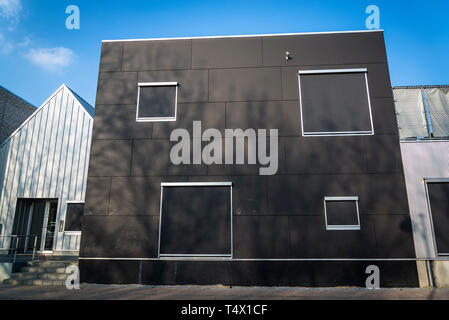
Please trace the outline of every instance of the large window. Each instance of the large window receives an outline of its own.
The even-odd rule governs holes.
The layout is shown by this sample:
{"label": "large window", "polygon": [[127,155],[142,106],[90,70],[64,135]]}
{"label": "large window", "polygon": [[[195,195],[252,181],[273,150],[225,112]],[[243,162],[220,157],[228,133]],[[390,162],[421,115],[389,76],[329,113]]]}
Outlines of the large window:
{"label": "large window", "polygon": [[427,179],[426,182],[429,207],[433,224],[434,237],[436,249],[438,255],[449,255],[449,179]]}
{"label": "large window", "polygon": [[299,71],[299,94],[301,113],[302,135],[309,136],[372,135],[374,133],[369,95],[367,73],[367,69],[335,69],[331,70],[311,70]]}
{"label": "large window", "polygon": [[360,230],[360,222],[358,204],[358,197],[324,197],[324,206],[326,226],[326,230]]}
{"label": "large window", "polygon": [[178,82],[150,82],[148,83],[139,83],[138,86],[137,112],[136,119],[139,122],[171,121],[175,121],[177,113],[177,104]]}
{"label": "large window", "polygon": [[195,182],[191,183],[161,183],[161,195],[159,245],[159,257],[232,257],[232,184],[228,182]]}

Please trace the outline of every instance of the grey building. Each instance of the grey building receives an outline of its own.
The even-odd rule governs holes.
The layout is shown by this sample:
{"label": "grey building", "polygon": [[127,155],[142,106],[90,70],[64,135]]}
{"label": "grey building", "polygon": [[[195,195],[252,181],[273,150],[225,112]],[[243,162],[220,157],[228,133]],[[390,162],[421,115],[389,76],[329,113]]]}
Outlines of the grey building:
{"label": "grey building", "polygon": [[420,272],[420,281],[422,286],[434,284],[439,287],[449,287],[449,263],[448,259],[449,255],[449,142],[449,86],[409,86],[393,88],[401,142],[400,142],[414,238],[416,255]]}
{"label": "grey building", "polygon": [[[382,31],[322,33],[164,39],[103,41],[102,48],[91,154],[88,177],[79,262],[82,282],[97,283],[268,285],[333,286],[342,285],[365,286],[367,266],[376,265],[381,271],[381,286],[419,286],[414,241],[408,203],[385,46]],[[267,163],[263,151],[276,155],[277,164],[275,172],[261,174]],[[181,149],[188,154],[186,161],[172,161],[182,136],[189,142]],[[213,148],[212,161],[203,154]],[[264,138],[270,146],[259,144]],[[244,148],[237,147],[243,140]]]}
{"label": "grey building", "polygon": [[0,144],[7,138],[30,116],[36,109],[35,107],[26,101],[11,92],[4,87],[0,86]]}
{"label": "grey building", "polygon": [[61,85],[36,111],[25,120],[15,132],[0,145],[0,259],[9,254],[30,255],[34,252],[49,255],[78,255],[81,230],[79,208],[84,202],[94,110],[91,106],[65,85]]}

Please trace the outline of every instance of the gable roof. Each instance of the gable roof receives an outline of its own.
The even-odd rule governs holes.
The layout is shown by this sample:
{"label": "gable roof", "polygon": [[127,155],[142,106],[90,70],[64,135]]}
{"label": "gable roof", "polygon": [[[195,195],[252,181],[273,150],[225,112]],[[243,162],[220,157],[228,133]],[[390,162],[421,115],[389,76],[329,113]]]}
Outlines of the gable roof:
{"label": "gable roof", "polygon": [[0,85],[0,143],[9,137],[36,109],[37,108],[22,98]]}
{"label": "gable roof", "polygon": [[82,107],[83,110],[87,113],[90,118],[93,118],[94,114],[94,108],[83,99],[65,84],[62,84],[51,96],[24,121],[8,138],[1,142],[0,149],[4,145],[31,120],[49,104],[49,103],[61,90],[66,91],[71,95],[73,99],[77,101]]}

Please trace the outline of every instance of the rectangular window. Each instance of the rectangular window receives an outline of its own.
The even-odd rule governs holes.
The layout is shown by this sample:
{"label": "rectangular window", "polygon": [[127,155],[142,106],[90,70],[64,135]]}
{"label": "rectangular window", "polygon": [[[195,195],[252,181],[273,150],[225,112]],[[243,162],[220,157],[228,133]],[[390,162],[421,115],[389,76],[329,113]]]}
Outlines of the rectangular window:
{"label": "rectangular window", "polygon": [[65,221],[64,231],[81,231],[81,220],[83,215],[84,207],[84,203],[80,202],[67,202],[67,207]]}
{"label": "rectangular window", "polygon": [[159,257],[232,257],[232,182],[192,182],[190,183],[161,183],[161,196],[159,242]]}
{"label": "rectangular window", "polygon": [[428,196],[428,200],[432,223],[437,254],[440,255],[449,255],[449,179],[426,179],[426,183]]}
{"label": "rectangular window", "polygon": [[303,136],[331,136],[354,135],[373,135],[374,133],[368,85],[367,73],[367,69],[334,69],[332,70],[306,70],[298,72],[299,92],[302,132]]}
{"label": "rectangular window", "polygon": [[358,204],[358,197],[324,197],[324,208],[325,214],[326,230],[360,230],[360,222]]}
{"label": "rectangular window", "polygon": [[171,121],[176,121],[177,111],[177,106],[178,82],[151,82],[149,83],[138,83],[138,94],[137,105],[136,122],[142,122]]}

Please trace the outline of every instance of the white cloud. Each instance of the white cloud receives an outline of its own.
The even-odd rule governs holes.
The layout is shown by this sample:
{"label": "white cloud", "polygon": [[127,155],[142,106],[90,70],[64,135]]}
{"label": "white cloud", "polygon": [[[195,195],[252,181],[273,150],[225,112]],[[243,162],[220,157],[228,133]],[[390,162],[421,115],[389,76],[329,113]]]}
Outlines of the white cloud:
{"label": "white cloud", "polygon": [[16,21],[18,21],[20,13],[22,6],[20,0],[0,0],[0,16],[2,16],[8,19],[12,19]]}
{"label": "white cloud", "polygon": [[8,40],[1,32],[0,35],[0,54],[4,54],[7,55],[14,51],[15,49],[28,47],[31,41],[29,37],[25,37],[23,41],[21,42],[15,42]]}
{"label": "white cloud", "polygon": [[56,71],[62,68],[69,66],[73,61],[75,56],[74,52],[70,49],[62,47],[58,47],[56,48],[50,48],[30,49],[26,55],[26,58],[34,64],[41,67],[46,70],[51,71]]}

